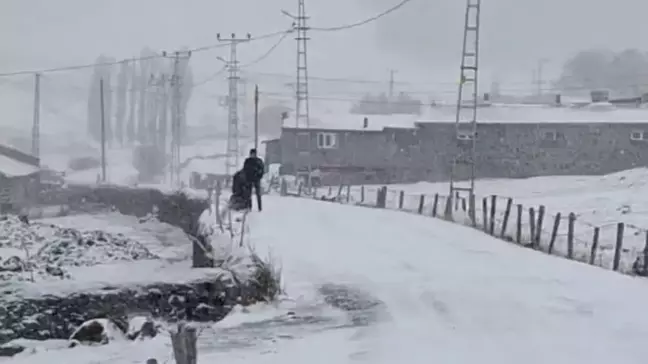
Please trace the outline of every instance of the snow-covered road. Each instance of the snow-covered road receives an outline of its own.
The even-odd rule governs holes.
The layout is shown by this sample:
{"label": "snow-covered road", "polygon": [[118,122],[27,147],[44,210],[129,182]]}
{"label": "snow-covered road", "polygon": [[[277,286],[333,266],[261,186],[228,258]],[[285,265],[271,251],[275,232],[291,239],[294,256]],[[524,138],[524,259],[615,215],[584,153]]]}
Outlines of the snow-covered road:
{"label": "snow-covered road", "polygon": [[[642,307],[648,300],[648,282],[528,250],[488,237],[478,231],[417,215],[307,200],[268,196],[264,213],[252,215],[252,237],[257,249],[270,249],[282,261],[285,282],[291,295],[304,294],[324,283],[342,283],[363,287],[385,304],[384,322],[368,328],[360,340],[347,344],[349,358],[355,358],[359,348],[369,352],[362,357],[373,363],[473,363],[602,363],[606,362],[643,363],[648,354],[648,317]],[[312,362],[314,354],[304,351],[298,359]]]}
{"label": "snow-covered road", "polygon": [[[201,335],[199,362],[236,364],[307,363],[459,363],[593,364],[614,362],[627,364],[644,363],[648,353],[648,320],[644,307],[648,301],[648,282],[514,246],[465,227],[418,215],[301,199],[265,196],[265,212],[250,215],[250,241],[262,256],[271,253],[281,264],[288,295],[295,301],[294,305],[262,308],[259,312],[234,314]],[[139,363],[152,356],[163,362],[169,355],[168,338],[161,337],[149,342],[114,343],[102,348],[77,348],[14,358],[15,363],[65,362],[70,363]],[[344,325],[339,312],[322,308],[315,303],[322,293],[330,295],[337,287],[359,294],[360,299],[379,304],[371,307],[371,315],[356,325]],[[322,320],[284,321],[287,308],[292,311],[322,316]],[[249,344],[232,346],[229,342]]]}

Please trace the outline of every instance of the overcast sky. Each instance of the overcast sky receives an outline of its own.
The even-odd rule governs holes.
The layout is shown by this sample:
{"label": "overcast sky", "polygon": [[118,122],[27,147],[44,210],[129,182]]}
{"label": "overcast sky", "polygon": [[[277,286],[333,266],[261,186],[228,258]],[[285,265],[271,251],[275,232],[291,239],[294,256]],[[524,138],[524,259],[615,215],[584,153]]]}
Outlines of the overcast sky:
{"label": "overcast sky", "polygon": [[[197,47],[218,43],[216,33],[230,33],[260,35],[290,27],[291,20],[280,13],[281,8],[295,13],[298,0],[0,0],[0,72],[92,62],[102,53],[119,59],[138,55],[142,47],[147,46],[155,50],[173,50],[184,46]],[[496,75],[506,87],[531,89],[532,72],[539,58],[550,59],[544,71],[550,76],[557,74],[563,61],[580,49],[595,47],[617,49],[646,47],[648,1],[644,0],[484,0],[482,16],[481,73],[484,86]],[[309,47],[309,68],[312,76],[357,78],[387,80],[389,68],[398,69],[396,80],[433,84],[442,83],[451,88],[458,75],[465,6],[465,0],[413,0],[408,5],[381,20],[362,27],[340,32],[312,32]],[[375,14],[395,4],[399,0],[306,0],[311,26],[325,27],[351,23]],[[295,40],[287,39],[268,58],[248,70],[295,74]],[[216,58],[229,56],[226,47],[193,55],[192,62],[198,82],[223,66]],[[239,57],[243,64],[259,57],[278,40],[274,38],[239,46]],[[48,80],[62,89],[69,83],[67,75],[52,76]],[[200,91],[224,92],[225,80],[208,85]],[[269,80],[264,89],[280,87],[293,79],[289,78]],[[85,102],[83,94],[79,94],[79,102]]]}

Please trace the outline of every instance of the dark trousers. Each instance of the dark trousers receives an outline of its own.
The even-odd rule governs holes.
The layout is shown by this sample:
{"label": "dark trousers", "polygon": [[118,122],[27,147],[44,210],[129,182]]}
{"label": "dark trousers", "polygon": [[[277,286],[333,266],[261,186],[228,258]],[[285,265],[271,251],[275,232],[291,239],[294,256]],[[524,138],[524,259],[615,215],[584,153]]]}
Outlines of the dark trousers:
{"label": "dark trousers", "polygon": [[[262,211],[262,194],[260,181],[256,181],[252,182],[252,184],[253,189],[254,187],[254,192],[256,196],[257,201],[257,205],[258,211]],[[251,200],[250,203],[250,208],[252,207],[251,204]]]}

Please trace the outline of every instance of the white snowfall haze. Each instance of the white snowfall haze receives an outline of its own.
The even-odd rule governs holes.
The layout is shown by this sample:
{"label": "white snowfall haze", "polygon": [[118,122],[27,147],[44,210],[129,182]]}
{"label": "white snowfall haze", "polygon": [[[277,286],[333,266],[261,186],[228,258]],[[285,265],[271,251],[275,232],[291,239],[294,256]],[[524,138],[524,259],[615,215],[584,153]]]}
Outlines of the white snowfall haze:
{"label": "white snowfall haze", "polygon": [[[273,193],[263,196],[263,212],[252,211],[247,218],[246,242],[261,257],[270,257],[280,271],[285,291],[276,302],[236,308],[221,322],[199,325],[199,364],[648,364],[648,281],[534,251],[499,240],[468,227],[410,213],[361,207],[303,198],[280,197]],[[231,53],[216,36],[263,37],[238,46],[238,59],[247,90],[241,106],[240,157],[251,148],[252,88],[259,84],[261,105],[295,108],[296,48],[294,36],[262,38],[268,34],[289,30],[294,20],[281,12],[297,13],[297,0],[0,0],[0,142],[24,149],[31,147],[35,74],[24,71],[90,64],[102,56],[117,60],[141,57],[144,47],[156,52],[206,48],[190,57],[193,84],[186,115],[188,137],[180,152],[184,167],[178,178],[187,183],[192,172],[223,174],[228,112],[225,104],[228,86],[223,62]],[[413,0],[389,16],[341,31],[316,30],[359,22],[397,4],[401,0],[306,0],[309,25],[308,59],[310,120],[315,127],[360,127],[365,115],[350,115],[349,107],[366,95],[390,92],[390,74],[395,75],[394,91],[412,94],[426,106],[421,115],[371,116],[366,129],[409,125],[422,119],[455,122],[455,107],[441,107],[444,101],[455,103],[466,0]],[[479,95],[495,80],[525,95],[537,92],[530,73],[546,58],[545,80],[557,79],[565,60],[586,48],[624,49],[645,46],[647,0],[483,0]],[[16,230],[0,229],[0,256],[30,259],[15,231],[27,233],[36,244],[75,228],[93,237],[108,233],[96,249],[113,257],[110,265],[68,264],[70,279],[52,279],[41,285],[24,278],[16,285],[33,295],[125,286],[143,286],[152,282],[185,284],[189,280],[223,275],[221,268],[190,269],[192,242],[182,230],[153,219],[147,220],[106,212],[44,219],[29,226],[15,218],[0,221]],[[545,177],[514,182],[501,180],[477,181],[477,195],[500,194],[515,197],[516,201],[577,213],[596,224],[620,221],[645,226],[645,212],[628,215],[624,205],[647,206],[645,168],[602,177]],[[40,140],[41,166],[65,172],[67,183],[94,184],[101,172],[98,162],[84,170],[71,171],[71,157],[99,157],[99,144],[88,135],[89,93],[93,67],[43,73],[40,79]],[[136,364],[155,357],[160,364],[173,362],[170,337],[164,329],[153,339],[130,341],[117,336],[108,345],[70,347],[68,340],[39,342],[20,339],[13,343],[29,349],[11,358],[0,357],[0,364]],[[619,110],[609,112],[551,107],[493,107],[478,113],[478,122],[608,120],[645,121],[644,110]],[[106,183],[136,185],[142,172],[133,165],[133,144],[126,148],[112,143],[107,149]],[[448,192],[448,183],[392,186],[413,193]],[[29,173],[2,156],[0,163],[4,175]],[[623,249],[642,249],[645,243],[637,234]],[[17,322],[37,322],[36,315]],[[0,282],[2,292],[12,283]],[[235,251],[229,241],[223,250]],[[38,234],[27,231],[40,225]],[[69,241],[57,240],[56,248]]]}

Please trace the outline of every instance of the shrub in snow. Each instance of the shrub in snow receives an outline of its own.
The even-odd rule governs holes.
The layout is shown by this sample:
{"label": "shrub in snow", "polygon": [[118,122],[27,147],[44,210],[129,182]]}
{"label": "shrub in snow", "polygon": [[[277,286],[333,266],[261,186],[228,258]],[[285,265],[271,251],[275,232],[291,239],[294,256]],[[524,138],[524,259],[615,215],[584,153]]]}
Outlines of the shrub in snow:
{"label": "shrub in snow", "polygon": [[106,344],[112,341],[125,339],[125,334],[115,323],[107,319],[94,319],[85,322],[74,331],[70,338],[70,340],[76,341],[82,344]]}

